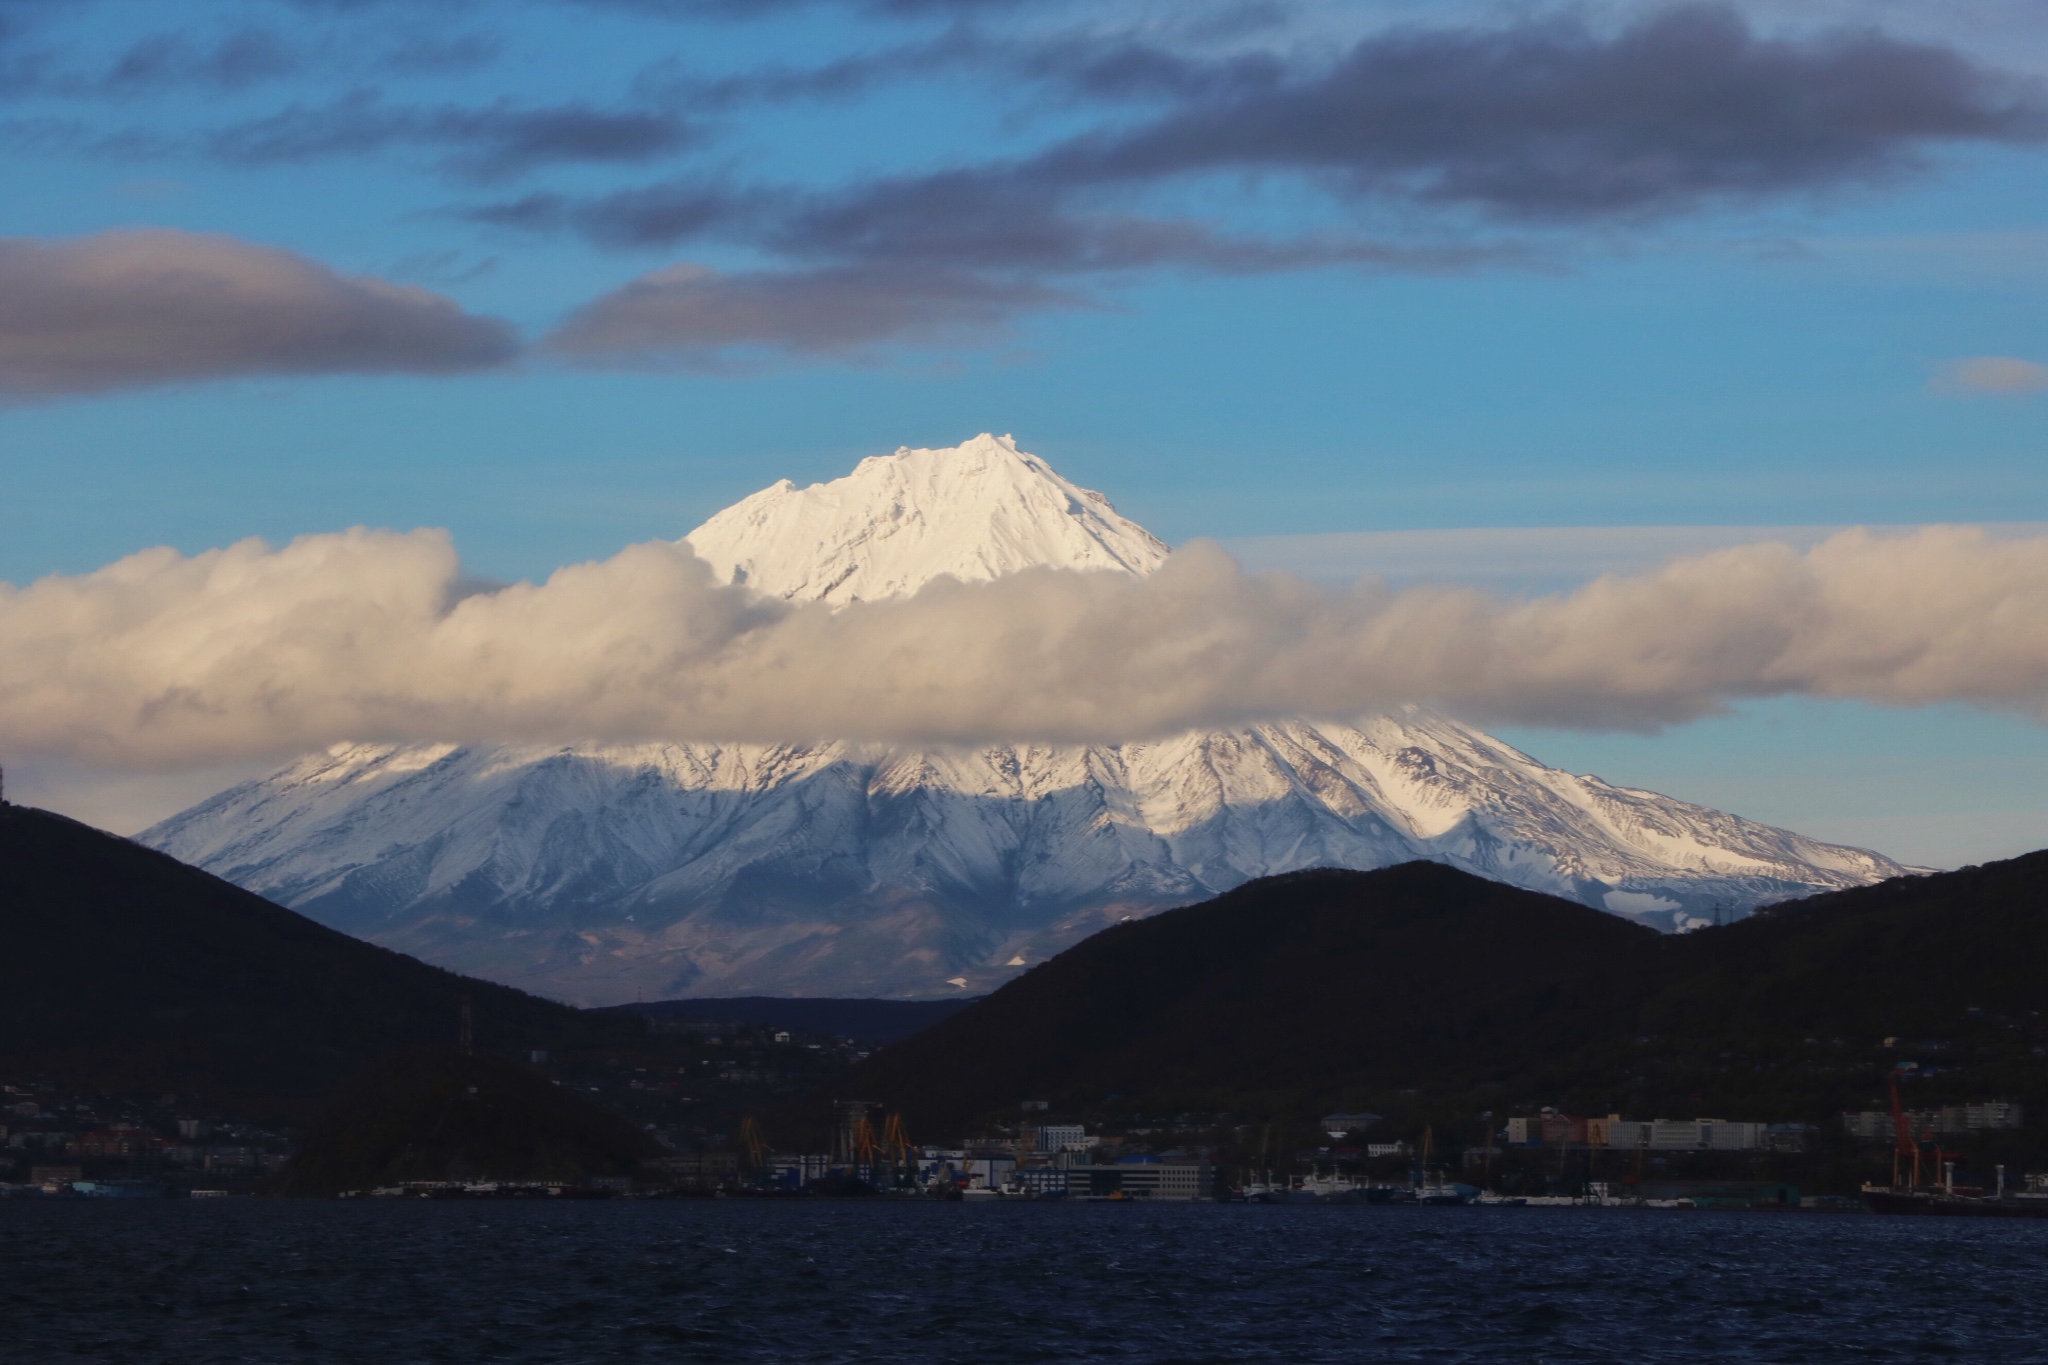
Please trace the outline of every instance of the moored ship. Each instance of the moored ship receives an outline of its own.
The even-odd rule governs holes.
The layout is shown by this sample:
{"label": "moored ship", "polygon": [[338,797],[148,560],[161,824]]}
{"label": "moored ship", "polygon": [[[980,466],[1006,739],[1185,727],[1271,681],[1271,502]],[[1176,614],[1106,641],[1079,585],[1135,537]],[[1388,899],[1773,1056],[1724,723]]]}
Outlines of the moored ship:
{"label": "moored ship", "polygon": [[1923,1153],[1922,1136],[1913,1132],[1900,1097],[1896,1070],[1887,1077],[1894,1133],[1892,1182],[1888,1187],[1866,1182],[1860,1189],[1864,1203],[1873,1213],[2008,1218],[2048,1217],[2048,1184],[2040,1175],[2027,1175],[2025,1191],[2008,1190],[2004,1165],[1996,1166],[1996,1183],[1992,1190],[1957,1184],[1955,1154],[1934,1146],[1931,1154],[1935,1183],[1922,1184]]}
{"label": "moored ship", "polygon": [[1867,1184],[1860,1191],[1866,1206],[1876,1213],[2009,1218],[2048,1218],[2048,1194],[2032,1193],[1981,1194],[1935,1188],[1898,1188]]}

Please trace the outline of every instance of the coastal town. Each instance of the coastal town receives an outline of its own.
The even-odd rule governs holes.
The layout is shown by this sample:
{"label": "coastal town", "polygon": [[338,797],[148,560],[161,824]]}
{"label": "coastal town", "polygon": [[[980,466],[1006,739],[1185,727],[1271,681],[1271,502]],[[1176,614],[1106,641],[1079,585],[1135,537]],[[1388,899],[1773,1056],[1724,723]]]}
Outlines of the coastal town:
{"label": "coastal town", "polygon": [[[544,1180],[415,1180],[343,1192],[358,1198],[865,1197],[990,1201],[1334,1203],[1588,1207],[1853,1209],[1862,1203],[1839,1193],[1802,1192],[1798,1179],[1818,1151],[1833,1147],[1869,1158],[1897,1145],[1900,1124],[1939,1161],[2021,1132],[2026,1110],[2008,1099],[1908,1111],[1845,1111],[1834,1124],[1571,1115],[1555,1110],[1480,1118],[1464,1132],[1406,1131],[1373,1112],[1332,1112],[1298,1123],[1235,1124],[1228,1115],[1177,1114],[1154,1122],[1105,1125],[1054,1114],[1046,1101],[1025,1101],[1012,1121],[991,1121],[980,1136],[947,1144],[913,1143],[901,1117],[879,1102],[834,1102],[829,1148],[800,1152],[777,1150],[750,1114],[730,1136],[642,1125],[662,1150],[631,1175],[586,1175]],[[211,1115],[182,1096],[61,1095],[45,1082],[14,1081],[0,1091],[0,1197],[81,1198],[220,1197],[268,1193],[294,1152],[291,1129]],[[2015,1171],[2008,1185],[1999,1165],[1999,1192],[2021,1200],[2048,1200],[2048,1174]],[[646,1096],[649,1083],[634,1076],[621,1089]],[[812,1051],[782,1030],[765,1038]]]}
{"label": "coastal town", "polygon": [[47,1084],[12,1082],[0,1089],[0,1196],[155,1197],[173,1193],[202,1197],[254,1192],[289,1161],[290,1147],[286,1134],[264,1125],[197,1117],[177,1094],[158,1097],[60,1094]]}

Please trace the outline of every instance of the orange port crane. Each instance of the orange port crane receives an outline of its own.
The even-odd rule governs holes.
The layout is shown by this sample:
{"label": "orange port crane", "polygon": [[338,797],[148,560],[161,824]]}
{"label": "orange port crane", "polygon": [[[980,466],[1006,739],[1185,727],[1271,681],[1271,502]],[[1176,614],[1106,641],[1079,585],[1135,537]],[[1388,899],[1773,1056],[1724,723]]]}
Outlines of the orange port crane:
{"label": "orange port crane", "polygon": [[757,1172],[766,1168],[767,1146],[752,1115],[743,1117],[740,1132],[740,1139],[742,1150],[742,1159],[748,1169]]}
{"label": "orange port crane", "polygon": [[911,1148],[901,1113],[892,1113],[887,1119],[881,1139],[881,1147],[885,1158],[893,1168],[893,1179],[896,1184],[906,1186],[912,1183],[912,1171]]}

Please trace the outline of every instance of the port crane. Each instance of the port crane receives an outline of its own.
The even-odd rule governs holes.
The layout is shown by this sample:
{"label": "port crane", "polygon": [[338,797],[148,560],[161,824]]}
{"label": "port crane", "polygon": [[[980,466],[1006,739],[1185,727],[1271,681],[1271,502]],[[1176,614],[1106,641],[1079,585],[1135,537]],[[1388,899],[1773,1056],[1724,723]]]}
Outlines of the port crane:
{"label": "port crane", "polygon": [[856,1165],[872,1170],[876,1162],[880,1146],[879,1138],[873,1124],[864,1111],[859,1116],[854,1125],[851,1146],[851,1155]]}
{"label": "port crane", "polygon": [[749,1172],[760,1173],[767,1166],[767,1145],[752,1115],[743,1116],[740,1132],[741,1158]]}
{"label": "port crane", "polygon": [[893,1182],[901,1187],[913,1184],[913,1164],[907,1131],[901,1113],[891,1113],[886,1121],[881,1139],[881,1147],[884,1157],[894,1168]]}
{"label": "port crane", "polygon": [[1895,1190],[1900,1187],[1904,1160],[1910,1159],[1911,1188],[1917,1188],[1920,1183],[1921,1154],[1919,1145],[1910,1132],[1901,1101],[1897,1071],[1893,1070],[1888,1077],[1889,1097],[1893,1120],[1895,1141],[1893,1155],[1892,1185]]}

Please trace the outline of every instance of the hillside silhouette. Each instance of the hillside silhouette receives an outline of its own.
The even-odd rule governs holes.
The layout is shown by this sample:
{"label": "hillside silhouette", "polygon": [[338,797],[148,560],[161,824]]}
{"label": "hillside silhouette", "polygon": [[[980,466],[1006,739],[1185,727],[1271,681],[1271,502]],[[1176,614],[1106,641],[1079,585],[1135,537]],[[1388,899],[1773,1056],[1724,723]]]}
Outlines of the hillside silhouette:
{"label": "hillside silhouette", "polygon": [[277,1192],[296,1195],[324,1195],[417,1181],[583,1181],[590,1177],[631,1177],[642,1161],[663,1151],[654,1140],[623,1117],[586,1100],[534,1070],[511,1060],[443,1045],[408,1049],[382,1058],[342,1085],[303,1135],[297,1151],[277,1180]]}
{"label": "hillside silhouette", "polygon": [[[831,1095],[878,1100],[903,1113],[915,1132],[964,1132],[1037,1099],[1068,1113],[1207,1111],[1311,1113],[1348,1103],[1442,1100],[1447,1111],[1557,1103],[1585,1112],[1728,1113],[1767,1119],[1817,1118],[1834,1106],[1876,1102],[1884,1070],[1922,1051],[1942,1058],[1914,1102],[1972,1094],[2024,1097],[2040,1089],[2041,1012],[2048,1011],[2048,852],[1787,903],[1729,926],[1665,937],[1581,905],[1420,862],[1374,872],[1314,871],[1258,880],[1211,901],[1104,930],[928,1031],[885,1048],[835,1081]],[[816,1103],[781,1119],[806,1131],[822,1121]]]}
{"label": "hillside silhouette", "polygon": [[[1303,1115],[1352,1106],[1463,1114],[1551,1103],[1585,1111],[1819,1120],[1836,1108],[1880,1104],[1885,1071],[1914,1062],[1913,1104],[2014,1097],[2048,1117],[2043,1078],[2048,1006],[2048,852],[1787,903],[1731,925],[1673,938],[1580,905],[1420,861],[1375,872],[1314,871],[1258,880],[1211,901],[1107,929],[922,1032],[889,1044],[771,1122],[782,1145],[822,1141],[830,1097],[879,1099],[932,1139],[967,1133],[1036,1099],[1069,1113]],[[81,1091],[173,1090],[249,1116],[304,1120],[345,1080],[395,1050],[453,1042],[466,998],[479,1054],[582,1048],[612,1056],[648,1043],[636,1011],[582,1011],[441,970],[345,936],[163,855],[56,815],[7,805],[0,823],[0,1070]]]}
{"label": "hillside silhouette", "polygon": [[638,1034],[636,1020],[587,1014],[501,985],[465,978],[344,935],[162,854],[52,813],[0,805],[0,1069],[9,1075],[47,1077],[68,1090],[158,1090],[194,1093],[248,1115],[293,1118],[308,1115],[335,1086],[377,1056],[406,1046],[456,1041],[464,998],[470,1002],[477,1048],[517,1053],[597,1036]]}

